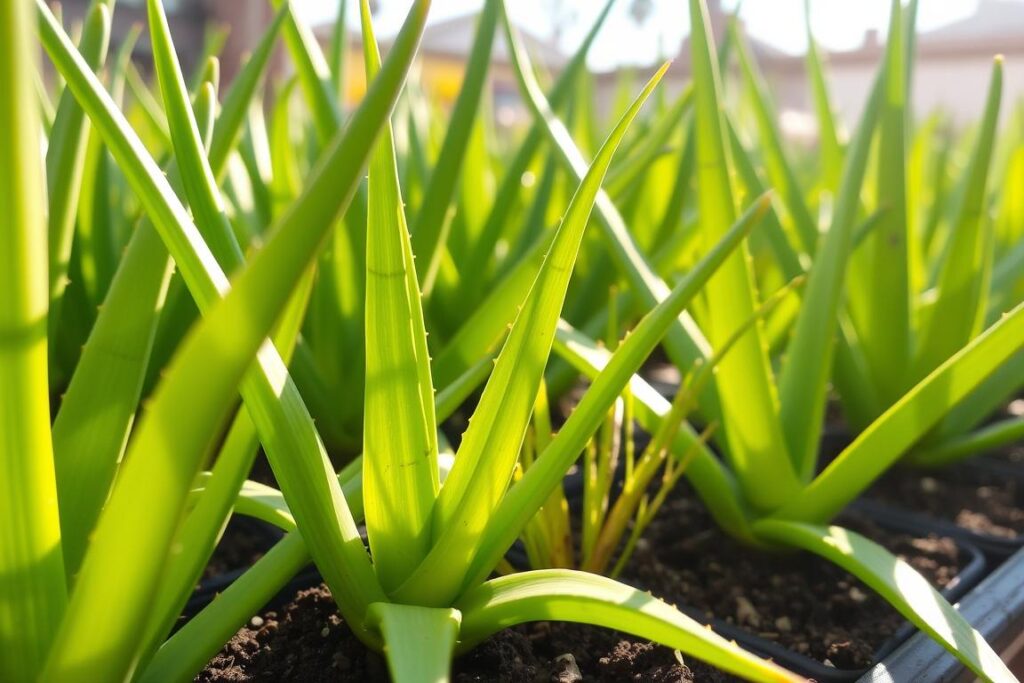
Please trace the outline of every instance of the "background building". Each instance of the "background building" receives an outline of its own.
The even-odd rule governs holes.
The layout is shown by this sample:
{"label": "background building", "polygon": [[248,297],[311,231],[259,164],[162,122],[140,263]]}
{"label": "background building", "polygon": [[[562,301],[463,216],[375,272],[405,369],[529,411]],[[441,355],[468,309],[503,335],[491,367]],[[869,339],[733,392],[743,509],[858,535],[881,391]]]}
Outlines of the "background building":
{"label": "background building", "polygon": [[[237,72],[246,53],[256,44],[273,15],[273,9],[267,0],[163,0],[175,46],[183,67],[187,73],[196,68],[203,56],[205,43],[217,33],[221,34],[225,42],[219,51],[222,79],[226,84]],[[145,27],[147,23],[145,0],[119,0],[114,13],[111,37],[111,54],[115,53],[134,25]],[[61,0],[65,27],[81,21],[90,4],[89,0]],[[151,66],[151,51],[147,32],[143,31],[135,50],[135,61],[146,70]]]}
{"label": "background building", "polygon": [[[1005,55],[1004,101],[1011,103],[1024,96],[1024,3],[1019,0],[981,0],[974,15],[918,36],[912,103],[916,112],[947,111],[955,123],[966,123],[980,117],[994,54]],[[226,82],[233,76],[273,15],[269,0],[164,0],[176,45],[186,69],[196,68],[211,30],[228,29],[221,54],[222,79]],[[473,41],[478,15],[473,12],[429,24],[423,38],[419,59],[421,82],[443,105],[457,96]],[[785,53],[761,41],[750,39],[751,48],[769,85],[784,127],[795,135],[807,136],[806,125],[813,120],[811,95],[808,89],[803,56]],[[873,75],[882,56],[883,44],[877,32],[869,31],[858,49],[827,54],[830,90],[834,106],[844,121],[854,121],[866,99]],[[492,56],[491,83],[498,114],[514,110],[518,101],[518,88],[511,70],[507,46],[499,30]],[[557,48],[558,37],[546,38],[524,31],[522,35],[534,60],[553,72],[563,67],[569,57]],[[358,100],[365,91],[359,32],[350,30],[346,98],[350,103]],[[115,49],[133,24],[145,23],[144,0],[118,0],[112,39]],[[690,79],[690,44],[685,38],[663,83],[669,95],[679,92]],[[595,74],[597,109],[606,113],[611,109],[620,73],[611,71]],[[715,39],[722,40],[729,20],[720,0],[707,1]],[[81,20],[89,0],[63,0],[65,24]],[[135,54],[144,68],[150,60],[148,41],[144,33]],[[315,26],[315,33],[325,47],[330,42],[331,26]],[[290,67],[280,49],[273,70],[282,76]],[[636,68],[638,78],[649,76],[658,65]],[[637,21],[645,21],[644,2],[637,3]],[[389,38],[382,36],[382,47],[386,50]]]}
{"label": "background building", "polygon": [[[1024,3],[1011,0],[981,0],[975,13],[967,18],[918,35],[913,83],[912,106],[916,112],[945,111],[955,124],[966,124],[981,117],[994,56],[1001,53],[1005,60],[1004,83],[1004,103],[1012,103],[1024,96]],[[793,134],[804,136],[803,124],[812,120],[813,104],[806,74],[804,56],[787,54],[755,39],[747,39],[768,84],[784,126]],[[883,58],[884,42],[877,32],[869,31],[858,49],[826,54],[830,93],[833,105],[841,119],[847,122],[855,121],[867,99],[878,65]],[[685,39],[665,79],[668,89],[679,92],[691,78],[690,42]],[[710,0],[708,4],[713,33],[718,42],[725,36],[728,18],[719,0]],[[605,107],[611,102],[618,77],[617,72],[598,74],[600,100]],[[639,70],[641,76],[653,75],[653,67]]]}
{"label": "background building", "polygon": [[[453,103],[458,94],[475,37],[478,13],[470,13],[429,24],[423,34],[418,57],[420,81],[425,89],[444,106]],[[518,87],[511,65],[509,50],[503,32],[499,29],[492,49],[489,76],[495,105],[499,108],[519,102]],[[349,57],[346,64],[346,99],[350,104],[359,100],[365,92],[366,86],[360,33],[349,31]],[[556,71],[562,68],[568,58],[549,42],[527,32],[520,33],[532,57],[549,69]],[[332,26],[319,26],[315,32],[325,51],[331,39]],[[387,39],[381,39],[381,49],[386,51],[391,41]]]}

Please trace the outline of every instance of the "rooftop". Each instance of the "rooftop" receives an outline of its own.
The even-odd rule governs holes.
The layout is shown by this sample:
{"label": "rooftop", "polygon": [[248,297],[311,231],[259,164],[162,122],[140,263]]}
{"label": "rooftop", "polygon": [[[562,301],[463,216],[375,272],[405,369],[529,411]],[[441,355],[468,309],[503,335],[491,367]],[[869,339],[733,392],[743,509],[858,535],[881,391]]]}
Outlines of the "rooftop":
{"label": "rooftop", "polygon": [[1024,36],[1024,3],[1007,0],[981,0],[975,13],[961,20],[922,34],[919,38],[919,44],[974,42],[1005,38],[1021,41]]}
{"label": "rooftop", "polygon": [[[476,10],[435,21],[428,21],[421,40],[420,52],[427,55],[445,57],[461,60],[467,59],[471,52],[480,13]],[[520,36],[531,56],[538,61],[548,67],[557,69],[565,65],[569,59],[553,43],[519,27]],[[511,58],[503,31],[499,30],[496,35],[491,57],[493,63],[510,64]],[[329,36],[331,31],[330,25],[324,24],[316,27],[315,32],[322,38]],[[350,30],[351,40],[355,43],[361,42],[361,33],[356,30]],[[393,40],[393,36],[380,38],[381,47],[387,48]]]}

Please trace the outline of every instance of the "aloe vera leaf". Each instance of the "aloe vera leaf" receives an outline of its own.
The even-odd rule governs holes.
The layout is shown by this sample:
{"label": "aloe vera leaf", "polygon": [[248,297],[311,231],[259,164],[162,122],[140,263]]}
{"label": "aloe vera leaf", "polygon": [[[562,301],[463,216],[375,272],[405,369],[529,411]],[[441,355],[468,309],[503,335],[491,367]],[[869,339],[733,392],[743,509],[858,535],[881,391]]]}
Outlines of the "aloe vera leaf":
{"label": "aloe vera leaf", "polygon": [[940,271],[935,305],[925,318],[914,363],[914,378],[920,380],[981,330],[985,315],[985,279],[980,277],[984,264],[991,226],[985,215],[986,194],[1002,93],[1003,66],[1001,57],[997,57],[993,66],[987,101],[979,135],[966,170],[964,191],[956,208],[952,236]]}
{"label": "aloe vera leaf", "polygon": [[748,46],[739,29],[738,19],[734,15],[729,26],[729,34],[735,47],[746,87],[751,94],[766,167],[775,189],[779,194],[793,223],[796,235],[804,252],[814,254],[818,240],[817,227],[804,197],[803,192],[784,147],[778,124],[779,118],[771,103],[767,87]]}
{"label": "aloe vera leaf", "polygon": [[425,294],[429,295],[446,246],[452,199],[465,156],[472,129],[480,104],[490,65],[490,56],[500,14],[498,0],[486,0],[468,60],[466,74],[449,120],[444,142],[426,188],[423,203],[412,226],[412,246],[417,258],[416,271]]}
{"label": "aloe vera leaf", "polygon": [[[235,316],[259,313],[254,331],[264,335],[263,327],[273,323],[275,308],[283,305],[290,291],[279,283],[297,280],[306,265],[294,250],[290,265],[280,258],[290,253],[270,246],[283,244],[293,248],[305,242],[311,254],[333,222],[338,206],[344,206],[347,197],[336,192],[341,178],[353,191],[362,161],[367,156],[378,126],[384,121],[402,82],[421,32],[428,4],[424,2],[414,8],[386,65],[363,106],[354,116],[349,129],[337,138],[325,161],[308,187],[306,196],[284,222],[284,226],[301,226],[302,230],[281,229],[254,263],[271,264],[247,270],[238,284],[251,283],[233,297],[234,304],[225,304],[219,309],[227,312],[214,317],[214,322],[201,325],[198,341],[193,336],[190,351],[184,350],[186,360],[177,362],[187,371],[181,371],[176,382],[162,390],[169,413],[182,401],[176,393],[184,390],[196,371],[211,360],[199,347],[203,341],[233,336],[219,337],[218,327],[233,324],[238,330],[245,329]],[[87,70],[83,66],[45,6],[36,3],[42,17],[43,44],[64,73],[77,76],[74,85],[84,109],[91,110],[94,125],[104,129],[104,137],[121,164],[132,169],[128,177],[140,185],[140,197],[148,202],[148,208],[166,234],[168,244],[175,252],[176,260],[192,281],[214,292],[223,287],[223,275],[201,241],[197,242],[195,230],[152,162],[140,149],[138,141],[128,134],[123,123]],[[178,505],[177,490],[168,485],[175,479],[163,479],[162,496],[150,499],[145,507],[153,518],[146,520],[115,513],[122,506],[132,506],[132,496],[145,495],[148,489],[146,470],[166,461],[156,458],[135,466],[133,475],[124,474],[120,480],[134,483],[118,487],[103,519],[110,520],[106,526],[102,520],[92,547],[83,566],[83,576],[88,572],[91,580],[82,584],[94,587],[90,592],[76,591],[75,599],[80,608],[101,597],[102,582],[97,577],[115,575],[102,568],[106,558],[124,553],[108,552],[107,544],[115,546],[123,539],[137,539],[134,533],[121,534],[118,525],[133,525],[158,518],[160,511],[154,504],[158,499],[173,508]],[[350,579],[368,589],[375,581],[361,547],[340,491],[327,491],[336,507],[331,519],[315,513],[317,520],[306,526],[307,534],[325,526],[338,532],[342,541],[331,545],[331,554],[320,559],[330,569],[339,555],[347,557],[336,578],[342,584]],[[252,400],[259,388],[262,407],[273,409],[285,398],[297,395],[272,347],[264,346],[260,354],[260,374],[248,376],[242,390]],[[72,647],[53,650],[61,656],[50,661],[50,670],[58,672],[79,662]],[[216,424],[220,410],[192,413],[193,418],[207,424],[191,433],[198,438],[204,429]],[[131,664],[120,659],[126,653],[114,650],[109,658],[93,661],[97,667],[119,668]],[[164,524],[158,534],[156,524],[149,524],[147,542],[160,545],[173,528]],[[86,646],[89,639],[75,640],[78,620],[65,620],[61,634]],[[248,365],[225,363],[218,376],[230,384],[234,370],[244,371]],[[361,614],[360,600],[369,597],[366,593],[339,592],[339,596],[352,595],[352,613]],[[258,282],[261,270],[283,267],[284,271],[263,285]],[[128,637],[135,630],[134,620],[126,618],[113,625]],[[172,459],[178,475],[188,471],[189,463],[178,451]],[[291,438],[291,431],[268,429],[265,434],[272,442]],[[157,419],[149,437],[159,439],[161,422]],[[246,312],[249,301],[259,302],[263,310]],[[251,357],[226,355],[234,361],[249,361]],[[288,425],[309,424],[308,414],[305,421],[292,419]],[[218,392],[207,397],[212,403],[224,397]],[[300,511],[308,502],[299,497],[297,507]],[[154,410],[154,414],[166,419],[168,413]],[[255,289],[258,293],[246,296],[245,290]],[[260,423],[264,414],[257,411],[255,416]],[[272,290],[264,293],[258,291],[262,286]],[[163,451],[151,443],[155,454]],[[326,468],[326,458],[321,454],[321,464]],[[128,492],[119,498],[117,490]],[[143,558],[159,559],[143,553]],[[98,558],[90,566],[90,557]],[[173,514],[164,521],[175,519]]]}
{"label": "aloe vera leaf", "polygon": [[[375,568],[385,590],[396,588],[418,565],[429,551],[431,512],[438,489],[436,422],[434,417],[433,390],[420,294],[399,184],[391,123],[385,125],[371,160],[368,191],[369,205],[366,255],[366,372],[363,477],[366,499],[365,511],[367,528]],[[360,2],[367,81],[372,81],[381,66],[367,0]]]}
{"label": "aloe vera leaf", "polygon": [[823,61],[811,28],[810,0],[805,0],[804,5],[805,24],[808,43],[807,56],[807,67],[818,126],[818,137],[821,150],[821,164],[824,186],[832,192],[838,191],[841,182],[844,152],[839,136],[838,127],[829,94]]}
{"label": "aloe vera leaf", "polygon": [[[789,452],[778,415],[778,400],[761,328],[759,324],[749,331],[720,366],[716,380],[724,414],[731,417],[724,425],[728,459],[752,505],[761,509],[770,509],[789,498],[799,485],[793,459],[780,457]],[[721,86],[706,7],[701,0],[690,0],[691,36],[696,94],[695,111],[700,219],[706,247],[710,248],[736,220],[736,209],[730,174],[731,162],[725,140],[725,129],[720,101]],[[706,326],[713,347],[723,343],[752,316],[756,306],[756,296],[747,247],[743,245],[707,283],[706,298],[710,313]]]}
{"label": "aloe vera leaf", "polygon": [[957,404],[1024,347],[1024,304],[1021,304],[949,359],[913,388],[864,431],[806,488],[775,513],[778,518],[820,523],[830,519],[859,495]]}
{"label": "aloe vera leaf", "polygon": [[379,602],[370,606],[368,620],[371,626],[380,632],[382,641],[386,644],[385,652],[392,681],[396,683],[415,683],[428,680],[440,683],[447,683],[450,679],[450,670],[452,655],[459,637],[461,618],[459,611],[451,608],[434,608]]}
{"label": "aloe vera leaf", "polygon": [[320,145],[325,147],[331,140],[341,124],[341,114],[337,96],[333,92],[330,70],[317,40],[311,29],[296,16],[293,4],[287,0],[269,0],[274,8],[287,14],[282,32],[289,55],[293,61],[300,86],[307,104],[312,114],[314,125]]}
{"label": "aloe vera leaf", "polygon": [[[161,313],[173,265],[152,223],[145,221],[134,231],[112,285],[53,425],[54,456],[57,469],[63,534],[66,540],[65,563],[69,576],[77,572],[89,533],[107,495],[117,464],[125,448],[142,387],[138,384],[144,375],[153,342],[153,326]],[[210,164],[217,176],[225,167],[230,147],[219,141],[236,136],[246,105],[267,62],[270,50],[260,49],[241,72],[225,98],[221,119],[214,127],[210,149]],[[272,36],[279,28],[280,19],[267,31]],[[213,122],[211,110],[199,119]],[[173,179],[179,176],[173,167],[168,175]]]}
{"label": "aloe vera leaf", "polygon": [[927,467],[937,467],[946,466],[978,454],[994,451],[1002,447],[1024,440],[1024,418],[1015,417],[1001,420],[985,426],[973,432],[944,440],[932,446],[926,446],[912,453],[910,461],[916,465]]}
{"label": "aloe vera leaf", "polygon": [[[880,103],[882,81],[878,79],[875,85],[845,159],[842,183],[832,224],[819,246],[804,293],[803,302],[779,380],[781,403],[780,416],[793,463],[802,478],[809,479],[816,464],[818,440],[823,424],[826,385],[833,365],[834,338],[837,332],[840,298],[860,196]],[[849,352],[844,350],[839,360],[850,360]],[[850,349],[848,342],[843,349]]]}
{"label": "aloe vera leaf", "polygon": [[560,569],[552,569],[520,573],[488,581],[466,594],[457,605],[462,615],[460,650],[464,651],[496,632],[508,627],[529,621],[554,620],[590,624],[627,632],[668,646],[749,680],[758,681],[800,681],[800,677],[749,653],[650,594],[596,574]]}
{"label": "aloe vera leaf", "polygon": [[[299,533],[290,533],[219,596],[216,605],[207,606],[164,644],[144,672],[140,683],[157,683],[166,680],[187,680],[193,677],[252,614],[262,606],[310,561],[309,553]],[[436,394],[436,413],[440,422],[450,417],[465,399],[464,385],[477,385],[482,378],[478,369],[471,369],[467,374]],[[357,457],[337,475],[354,520],[361,521],[363,517],[362,461]],[[285,517],[294,518],[283,499],[274,495],[274,505],[280,506],[275,519],[281,522]],[[445,458],[440,461],[442,479],[450,471],[452,455],[449,447],[443,446]],[[489,369],[490,361],[478,367]]]}
{"label": "aloe vera leaf", "polygon": [[[606,244],[620,270],[629,282],[633,293],[639,303],[649,309],[668,296],[670,288],[653,270],[630,233],[623,218],[607,195],[602,191],[598,195],[595,205],[595,215]],[[537,121],[543,124],[542,130],[549,139],[563,164],[577,181],[585,176],[588,164],[563,124],[554,115],[535,78],[526,52],[512,26],[505,21],[505,37],[512,47],[512,61],[521,90]],[[668,355],[679,367],[686,367],[699,358],[706,358],[709,352],[707,340],[689,314],[684,312],[669,332],[664,343]],[[709,388],[701,402],[701,412],[713,418],[720,413],[717,395]]]}
{"label": "aloe vera leaf", "polygon": [[[433,521],[434,544],[429,556],[396,594],[416,596],[416,604],[445,604],[443,600],[454,598],[477,541],[490,513],[499,505],[515,466],[547,360],[575,261],[601,184],[618,144],[667,69],[667,63],[655,74],[606,141],[572,201],[541,269],[499,355],[492,373],[458,451],[455,464],[437,500]],[[443,577],[429,570],[431,565],[441,555],[449,565],[463,557],[463,571],[449,570]]]}
{"label": "aloe vera leaf", "polygon": [[911,236],[907,195],[906,134],[908,89],[905,77],[906,48],[904,39],[903,14],[898,0],[894,0],[885,61],[883,94],[879,112],[876,184],[876,202],[883,211],[875,227],[864,243],[871,274],[858,289],[868,303],[862,309],[853,311],[862,347],[874,382],[883,401],[888,404],[897,399],[905,387],[911,352]]}
{"label": "aloe vera leaf", "polygon": [[462,586],[464,590],[484,579],[515,539],[517,535],[558,484],[619,395],[671,325],[680,310],[690,303],[712,275],[737,248],[748,231],[760,221],[768,207],[767,199],[762,197],[675,287],[669,297],[650,312],[621,344],[612,358],[597,377],[558,435],[532,466],[504,497],[487,526],[482,538],[477,540],[478,550],[474,553],[473,566]]}
{"label": "aloe vera leaf", "polygon": [[[68,269],[75,230],[75,221],[85,168],[85,154],[90,136],[88,120],[70,92],[65,91],[58,102],[53,127],[50,133],[46,155],[46,170],[48,209],[48,228],[50,312],[50,336],[56,333],[61,308],[60,304],[68,279]],[[79,50],[89,67],[98,71],[104,64],[109,43],[112,0],[98,0],[91,5],[83,27]]]}
{"label": "aloe vera leaf", "polygon": [[0,107],[0,244],[0,291],[0,402],[0,516],[5,526],[0,542],[0,678],[15,681],[36,681],[64,611],[67,597],[62,556],[56,485],[51,446],[47,368],[47,328],[48,290],[44,171],[39,145],[41,130],[38,102],[31,79],[38,62],[30,4],[21,1],[0,3],[0,76],[6,88]]}
{"label": "aloe vera leaf", "polygon": [[819,555],[857,576],[912,622],[935,640],[985,681],[1014,682],[1015,677],[983,638],[916,570],[875,543],[853,532],[835,526],[825,527],[797,522],[771,519],[755,523],[754,530],[774,542],[799,547]]}
{"label": "aloe vera leaf", "polygon": [[[260,64],[266,65],[267,54],[262,49],[234,83],[225,104],[225,121],[216,132],[212,116],[208,117],[206,136],[199,134],[199,122],[192,116],[182,74],[176,63],[169,29],[160,4],[153,1],[149,8],[154,59],[177,159],[183,174],[193,179],[185,184],[185,193],[204,235],[216,249],[215,256],[229,273],[238,270],[243,264],[242,252],[225,214],[215,178],[225,165],[230,148],[222,145],[214,153],[213,140],[238,138],[237,132],[259,79]],[[246,410],[237,411],[204,495],[182,524],[176,538],[180,551],[169,558],[164,576],[165,586],[151,612],[148,642],[151,652],[172,626],[211,555],[218,536],[226,523],[232,501],[251,467],[258,443],[256,428]],[[289,362],[306,308],[312,283],[312,271],[302,277],[292,294],[273,336],[273,342],[285,363]],[[267,31],[274,36],[281,24],[281,16]],[[206,82],[200,93],[211,93],[212,85]]]}
{"label": "aloe vera leaf", "polygon": [[332,25],[331,41],[328,52],[328,64],[330,71],[332,84],[339,100],[339,104],[343,107],[346,95],[346,72],[348,39],[347,18],[348,0],[338,0],[338,7],[337,16]]}
{"label": "aloe vera leaf", "polygon": [[[543,122],[535,120],[524,139],[520,144],[514,157],[506,164],[505,173],[495,194],[495,198],[488,216],[480,231],[480,237],[470,257],[465,264],[461,264],[463,279],[468,283],[476,282],[492,257],[495,245],[505,230],[517,195],[521,192],[523,176],[544,139]],[[549,102],[554,109],[560,107],[571,97],[575,81],[585,69],[587,55],[616,0],[606,0],[600,12],[573,56],[565,66],[549,93]],[[467,296],[480,296],[478,292],[466,291]]]}

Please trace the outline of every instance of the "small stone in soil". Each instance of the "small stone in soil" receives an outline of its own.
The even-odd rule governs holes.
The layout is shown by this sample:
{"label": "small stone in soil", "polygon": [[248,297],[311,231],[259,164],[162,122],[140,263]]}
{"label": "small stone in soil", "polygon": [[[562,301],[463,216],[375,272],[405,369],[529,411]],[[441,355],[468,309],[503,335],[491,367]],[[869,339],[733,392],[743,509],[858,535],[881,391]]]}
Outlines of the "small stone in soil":
{"label": "small stone in soil", "polygon": [[553,683],[582,683],[583,677],[573,655],[568,653],[559,656],[555,658],[556,669],[552,676]]}

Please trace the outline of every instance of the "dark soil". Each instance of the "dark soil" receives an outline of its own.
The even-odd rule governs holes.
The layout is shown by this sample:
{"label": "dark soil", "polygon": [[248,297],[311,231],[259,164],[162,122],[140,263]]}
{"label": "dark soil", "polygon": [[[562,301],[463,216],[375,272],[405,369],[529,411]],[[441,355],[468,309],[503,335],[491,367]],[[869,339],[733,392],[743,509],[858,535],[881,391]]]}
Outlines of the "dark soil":
{"label": "dark soil", "polygon": [[[871,665],[874,652],[903,625],[903,617],[852,575],[810,553],[772,554],[754,552],[718,531],[700,503],[689,493],[671,499],[647,532],[627,570],[627,581],[673,603],[689,606],[709,619],[718,618],[794,651],[841,669],[859,669]],[[952,539],[922,538],[886,531],[863,519],[840,519],[842,524],[880,543],[907,561],[940,589],[949,585],[968,558],[962,558]]]}
{"label": "dark soil", "polygon": [[249,479],[275,488],[280,488],[274,475],[266,455],[261,449],[254,461],[253,466],[249,475]]}
{"label": "dark soil", "polygon": [[[699,662],[680,663],[671,650],[605,630],[570,624],[538,623],[510,629],[496,635],[456,661],[453,673],[455,683],[488,682],[520,683],[529,682],[576,683],[580,681],[644,681],[654,683],[714,682],[735,680]],[[251,620],[208,665],[195,681],[219,683],[245,681],[275,682],[298,681],[313,683],[343,680],[372,682],[388,682],[385,660],[358,641],[336,611],[336,606],[326,586],[322,585],[299,592],[294,600],[281,609]]]}
{"label": "dark soil", "polygon": [[[1024,448],[1019,447],[1017,454],[1008,452],[998,460],[999,469],[989,469],[978,463],[968,462],[933,471],[912,470],[907,468],[893,469],[868,492],[868,496],[902,508],[950,521],[975,533],[1001,538],[1014,539],[1024,533]],[[1011,459],[1019,456],[1017,473],[1013,476]]]}
{"label": "dark soil", "polygon": [[[626,581],[676,604],[687,605],[818,660],[846,670],[870,666],[874,652],[903,624],[903,618],[862,584],[842,570],[809,554],[767,555],[740,545],[716,531],[700,503],[689,492],[670,501],[641,543]],[[526,625],[498,634],[455,662],[453,680],[462,683],[477,681],[603,681],[727,681],[733,678],[693,659],[680,663],[672,650],[607,630],[577,625],[540,623]],[[210,663],[196,681],[387,681],[384,659],[366,649],[344,624],[325,585],[302,591],[285,607],[262,615],[241,630]],[[938,587],[946,586],[955,576],[962,561],[954,544],[948,539],[920,538],[884,531],[863,520],[848,520],[849,525],[905,557]]]}
{"label": "dark soil", "polygon": [[233,517],[229,522],[203,574],[204,580],[238,570],[248,568],[263,556],[280,537],[259,522],[248,519]]}

